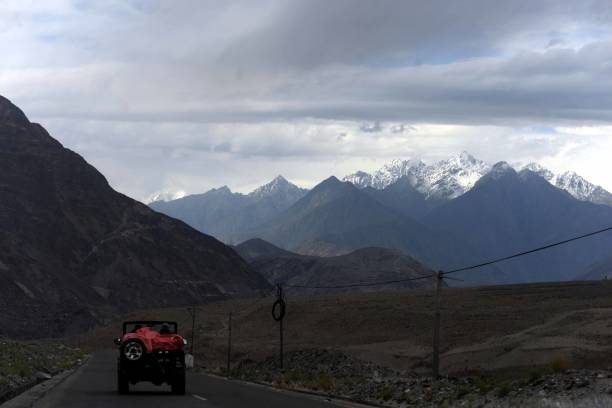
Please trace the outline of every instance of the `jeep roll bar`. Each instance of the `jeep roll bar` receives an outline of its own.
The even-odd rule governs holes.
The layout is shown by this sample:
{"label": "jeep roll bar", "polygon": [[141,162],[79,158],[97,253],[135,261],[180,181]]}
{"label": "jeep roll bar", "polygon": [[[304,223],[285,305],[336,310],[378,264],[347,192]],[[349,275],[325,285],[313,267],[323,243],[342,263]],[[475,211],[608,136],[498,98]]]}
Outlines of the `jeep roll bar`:
{"label": "jeep roll bar", "polygon": [[178,334],[178,326],[177,322],[171,321],[161,321],[145,320],[140,321],[127,321],[123,322],[122,329],[123,335],[127,334],[127,329],[129,325],[140,325],[144,327],[147,326],[164,325],[164,324],[168,325],[172,334]]}

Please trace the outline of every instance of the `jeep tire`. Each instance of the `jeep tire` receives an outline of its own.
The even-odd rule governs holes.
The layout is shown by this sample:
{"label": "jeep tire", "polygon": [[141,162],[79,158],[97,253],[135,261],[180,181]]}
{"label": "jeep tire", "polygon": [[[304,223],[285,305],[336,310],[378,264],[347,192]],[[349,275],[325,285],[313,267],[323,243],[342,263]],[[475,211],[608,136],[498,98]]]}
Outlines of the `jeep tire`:
{"label": "jeep tire", "polygon": [[177,370],[175,377],[171,385],[172,393],[178,395],[185,395],[186,373],[184,368],[181,369]]}

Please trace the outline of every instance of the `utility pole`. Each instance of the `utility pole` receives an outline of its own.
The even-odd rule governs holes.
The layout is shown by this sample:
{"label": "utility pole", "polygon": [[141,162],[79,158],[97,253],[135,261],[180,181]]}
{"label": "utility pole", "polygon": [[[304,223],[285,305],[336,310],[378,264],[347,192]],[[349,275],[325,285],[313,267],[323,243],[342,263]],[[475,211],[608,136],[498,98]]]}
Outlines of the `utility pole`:
{"label": "utility pole", "polygon": [[279,332],[280,342],[279,361],[280,369],[283,370],[284,368],[284,331],[283,320],[285,316],[286,310],[286,305],[283,292],[282,284],[277,284],[277,298],[273,305],[272,310],[272,316],[274,320],[279,322]]}
{"label": "utility pole", "polygon": [[228,337],[227,358],[227,375],[229,376],[231,365],[231,358],[232,336],[232,313],[230,310],[228,320]]}
{"label": "utility pole", "polygon": [[196,314],[196,310],[198,310],[194,307],[192,307],[187,309],[190,314],[192,318],[192,325],[190,350],[190,354],[193,355],[194,351],[195,330]]}
{"label": "utility pole", "polygon": [[[284,311],[279,323],[280,333],[280,367],[282,371],[284,368],[284,329],[283,325],[284,315]],[[281,284],[279,284],[278,287],[279,294],[278,297],[283,303],[283,310],[284,308],[283,289]]]}
{"label": "utility pole", "polygon": [[432,371],[432,375],[434,379],[439,379],[439,364],[440,330],[440,301],[441,287],[443,279],[443,271],[438,271],[436,278],[435,305],[434,322],[433,345]]}

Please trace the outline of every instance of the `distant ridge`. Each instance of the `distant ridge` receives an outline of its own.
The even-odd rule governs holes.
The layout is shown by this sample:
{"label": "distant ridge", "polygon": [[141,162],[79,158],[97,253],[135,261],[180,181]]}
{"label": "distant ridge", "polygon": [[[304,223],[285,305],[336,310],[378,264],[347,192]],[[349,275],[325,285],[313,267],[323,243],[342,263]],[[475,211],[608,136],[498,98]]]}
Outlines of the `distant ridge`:
{"label": "distant ridge", "polygon": [[399,251],[385,248],[378,248],[372,247],[359,249],[344,255],[329,257],[321,257],[305,256],[286,251],[260,239],[253,239],[239,245],[235,248],[242,257],[248,260],[253,268],[269,280],[271,284],[280,283],[287,285],[286,290],[305,294],[362,291],[399,290],[426,288],[432,288],[436,281],[432,278],[378,286],[329,289],[290,288],[291,285],[318,286],[328,286],[341,285],[353,282],[374,282],[418,277],[434,273],[431,269]]}

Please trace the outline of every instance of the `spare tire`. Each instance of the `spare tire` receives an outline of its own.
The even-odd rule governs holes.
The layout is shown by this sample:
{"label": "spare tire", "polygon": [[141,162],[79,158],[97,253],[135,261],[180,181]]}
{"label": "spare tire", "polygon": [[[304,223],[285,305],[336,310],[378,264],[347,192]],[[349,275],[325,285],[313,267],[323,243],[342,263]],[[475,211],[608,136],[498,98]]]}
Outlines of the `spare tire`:
{"label": "spare tire", "polygon": [[145,353],[145,348],[142,342],[135,340],[129,340],[122,345],[121,352],[123,357],[127,360],[131,362],[139,361]]}

